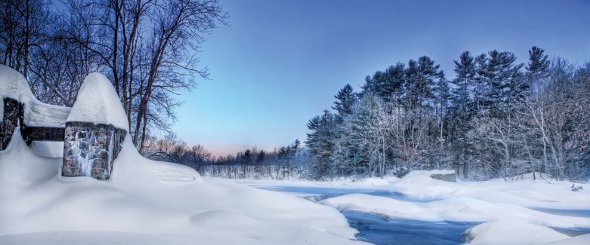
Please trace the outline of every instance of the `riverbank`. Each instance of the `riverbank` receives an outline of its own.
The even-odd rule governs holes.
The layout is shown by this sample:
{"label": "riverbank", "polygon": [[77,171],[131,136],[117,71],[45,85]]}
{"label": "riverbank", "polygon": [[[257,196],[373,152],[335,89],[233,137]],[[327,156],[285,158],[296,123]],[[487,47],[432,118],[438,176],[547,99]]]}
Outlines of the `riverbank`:
{"label": "riverbank", "polygon": [[[404,238],[403,233],[415,234],[423,239],[425,235],[431,237],[430,243],[456,244],[466,242],[477,244],[496,244],[500,243],[535,244],[554,242],[567,244],[576,243],[588,243],[590,237],[590,193],[588,184],[554,180],[544,176],[533,181],[532,174],[520,176],[511,180],[497,179],[479,182],[449,182],[430,178],[432,174],[441,173],[436,171],[414,171],[400,179],[392,177],[355,180],[345,179],[323,182],[300,180],[287,181],[265,180],[229,180],[239,183],[263,189],[288,193],[338,209],[347,217],[349,224],[360,231],[356,238],[378,244],[388,244],[401,238],[405,243],[414,244],[424,243],[424,239],[415,240]],[[440,230],[439,235],[426,234],[433,229]],[[572,185],[583,188],[577,191],[572,191]],[[539,235],[530,236],[532,231]]]}

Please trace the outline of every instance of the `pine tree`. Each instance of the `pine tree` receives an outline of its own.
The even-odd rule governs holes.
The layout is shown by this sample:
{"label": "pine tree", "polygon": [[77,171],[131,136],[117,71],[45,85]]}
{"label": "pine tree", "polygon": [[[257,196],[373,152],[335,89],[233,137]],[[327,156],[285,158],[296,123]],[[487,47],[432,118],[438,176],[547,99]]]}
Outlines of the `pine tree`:
{"label": "pine tree", "polygon": [[496,116],[501,116],[500,114],[505,113],[513,107],[518,97],[522,95],[526,87],[521,75],[520,71],[524,64],[516,64],[516,58],[514,54],[510,52],[500,52],[496,50],[489,51],[488,63],[483,70],[483,75],[488,81],[490,86],[490,90],[487,97],[488,102]]}
{"label": "pine tree", "polygon": [[447,147],[448,129],[449,124],[447,115],[448,111],[448,107],[450,98],[450,93],[449,82],[445,79],[440,79],[436,82],[435,93],[435,106],[436,110],[435,113],[437,118],[438,124],[438,132],[437,137],[439,145],[438,146],[438,151],[433,155],[435,156],[436,168],[439,169],[447,165],[448,160],[447,159],[448,151]]}
{"label": "pine tree", "polygon": [[365,80],[365,84],[362,88],[364,93],[371,93],[378,96],[385,102],[390,102],[399,101],[405,80],[405,65],[402,63],[397,63],[396,65],[388,67],[384,72],[380,71],[375,72],[373,77],[367,76]]}
{"label": "pine tree", "polygon": [[346,84],[334,97],[337,99],[334,103],[333,109],[337,112],[336,118],[337,122],[341,123],[344,117],[352,113],[352,107],[356,100],[356,95],[354,94],[352,86],[350,84]]}
{"label": "pine tree", "polygon": [[408,61],[408,66],[406,70],[406,106],[410,109],[415,109],[424,106],[428,106],[428,102],[432,102],[435,97],[433,90],[437,81],[444,78],[444,73],[438,69],[441,67],[438,65],[434,65],[434,61],[426,56],[421,56],[418,61],[412,60]]}
{"label": "pine tree", "polygon": [[541,78],[546,76],[551,63],[548,59],[548,55],[544,54],[544,50],[538,47],[534,46],[528,51],[529,55],[529,62],[526,67],[527,73],[527,77],[531,80]]}
{"label": "pine tree", "polygon": [[449,114],[450,118],[449,134],[451,147],[453,155],[453,161],[455,162],[458,172],[462,178],[468,178],[469,164],[472,151],[472,147],[467,138],[467,134],[471,129],[470,122],[475,113],[475,109],[474,104],[471,98],[471,91],[475,88],[476,78],[476,65],[475,60],[467,50],[460,55],[459,60],[454,60],[455,68],[456,78],[449,82],[454,85],[450,92],[450,107]]}
{"label": "pine tree", "polygon": [[316,178],[323,178],[331,176],[332,172],[332,162],[331,160],[334,148],[335,134],[334,128],[335,126],[335,116],[326,109],[321,116],[317,116],[311,119],[308,123],[308,129],[313,132],[307,134],[307,138],[306,143],[309,148],[312,155],[314,172],[316,173]]}
{"label": "pine tree", "polygon": [[386,142],[387,132],[384,112],[380,98],[374,94],[368,93],[354,106],[354,112],[347,122],[347,137],[343,139],[346,143],[343,148],[344,158],[340,161],[347,161],[347,165],[353,168],[353,174],[376,175],[383,175],[386,167],[386,163],[385,152],[389,146]]}

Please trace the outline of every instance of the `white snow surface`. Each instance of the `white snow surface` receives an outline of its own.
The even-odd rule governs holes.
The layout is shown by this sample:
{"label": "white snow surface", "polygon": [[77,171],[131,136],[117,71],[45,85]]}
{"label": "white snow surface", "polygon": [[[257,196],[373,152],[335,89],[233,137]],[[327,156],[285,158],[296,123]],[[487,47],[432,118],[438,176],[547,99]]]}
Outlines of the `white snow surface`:
{"label": "white snow surface", "polygon": [[[9,67],[0,64],[0,101],[4,98],[11,98],[25,104],[24,111],[25,124],[29,126],[64,127],[65,121],[70,111],[70,108],[66,107],[47,104],[36,99],[31,90],[25,77],[17,71]],[[0,106],[0,120],[3,120],[4,111],[4,105]]]}
{"label": "white snow surface", "polygon": [[127,137],[122,151],[114,163],[114,172],[110,181],[100,181],[87,177],[58,177],[58,167],[62,159],[36,156],[25,144],[17,128],[7,149],[0,153],[0,244],[190,244],[347,244],[362,243],[353,240],[356,230],[350,228],[344,217],[336,209],[318,204],[290,195],[256,189],[241,185],[211,179],[203,180],[193,169],[175,164],[148,160],[139,155]]}
{"label": "white snow surface", "polygon": [[[590,244],[590,235],[570,237],[548,227],[565,228],[590,228],[590,218],[556,215],[538,211],[532,208],[540,208],[574,210],[590,210],[590,196],[588,192],[590,185],[552,180],[546,177],[539,178],[539,173],[536,173],[537,180],[533,180],[530,174],[514,181],[494,180],[479,182],[447,182],[434,179],[429,176],[439,171],[413,171],[398,181],[384,187],[392,191],[400,192],[411,198],[429,200],[423,203],[419,202],[402,201],[384,197],[361,194],[352,194],[327,199],[320,202],[326,205],[341,209],[371,213],[397,219],[406,219],[436,222],[450,221],[463,222],[485,222],[466,231],[469,243],[476,244],[542,244],[550,242],[557,244]],[[570,188],[572,184],[583,186],[584,191],[573,192]]]}
{"label": "white snow surface", "polygon": [[[466,231],[469,243],[477,244],[590,244],[590,234],[570,237],[551,228],[590,228],[590,218],[547,213],[535,209],[590,210],[590,184],[554,180],[543,174],[535,173],[536,181],[532,177],[532,173],[520,176],[511,180],[497,179],[479,182],[447,182],[431,178],[431,174],[445,174],[449,171],[413,171],[400,179],[389,177],[379,180],[373,178],[365,180],[352,180],[340,179],[332,182],[294,181],[285,182],[268,180],[255,180],[239,181],[255,186],[296,186],[348,188],[366,188],[399,192],[407,196],[408,200],[397,200],[390,197],[361,194],[349,194],[326,199],[319,203],[343,210],[349,210],[374,214],[394,219],[403,219],[436,222],[454,221],[459,222],[485,222]],[[584,190],[575,192],[571,191],[571,185],[582,186]],[[409,201],[418,199],[424,202]]]}
{"label": "white snow surface", "polygon": [[109,80],[103,75],[99,73],[91,73],[85,78],[83,82],[71,111],[67,119],[68,122],[76,121],[81,122],[92,122],[96,124],[111,124],[118,128],[128,130],[128,124],[127,117],[115,89]]}
{"label": "white snow surface", "polygon": [[473,245],[480,244],[518,244],[522,245],[533,244],[543,244],[551,242],[560,241],[558,244],[570,244],[564,242],[565,239],[569,239],[570,237],[549,228],[543,226],[531,224],[520,220],[504,220],[485,223],[476,226],[469,229],[466,233],[468,242]]}
{"label": "white snow surface", "polygon": [[29,86],[27,81],[24,76],[17,71],[9,67],[4,65],[0,65],[0,95],[20,101],[27,101],[34,97]]}
{"label": "white snow surface", "polygon": [[498,203],[490,202],[468,197],[457,197],[424,203],[418,203],[395,200],[390,198],[361,194],[351,194],[327,199],[322,201],[323,204],[337,208],[378,214],[397,219],[408,219],[435,222],[449,221],[464,222],[481,222],[512,219],[525,221],[541,225],[563,228],[586,228],[590,227],[590,219],[588,218],[554,215],[534,210],[514,204]]}
{"label": "white snow surface", "polygon": [[29,146],[33,151],[33,152],[39,156],[50,158],[59,158],[63,157],[64,143],[65,142],[57,141],[32,141],[30,145]]}

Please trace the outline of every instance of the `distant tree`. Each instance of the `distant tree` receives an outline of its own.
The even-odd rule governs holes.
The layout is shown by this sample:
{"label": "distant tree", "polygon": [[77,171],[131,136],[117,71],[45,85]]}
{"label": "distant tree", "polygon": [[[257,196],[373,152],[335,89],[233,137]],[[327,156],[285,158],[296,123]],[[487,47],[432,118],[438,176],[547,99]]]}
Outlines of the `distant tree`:
{"label": "distant tree", "polygon": [[256,158],[256,162],[257,164],[261,164],[264,163],[266,155],[266,154],[264,150],[260,150],[260,152],[258,154]]}
{"label": "distant tree", "polygon": [[242,163],[245,164],[250,164],[252,161],[252,154],[250,149],[248,149],[244,151],[242,158]]}

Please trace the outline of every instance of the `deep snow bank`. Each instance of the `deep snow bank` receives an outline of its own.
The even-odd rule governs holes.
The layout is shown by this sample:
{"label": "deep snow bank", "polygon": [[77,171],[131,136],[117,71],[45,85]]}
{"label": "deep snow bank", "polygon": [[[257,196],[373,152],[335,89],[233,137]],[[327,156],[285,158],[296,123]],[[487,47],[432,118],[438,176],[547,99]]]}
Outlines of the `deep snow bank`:
{"label": "deep snow bank", "polygon": [[467,239],[470,244],[519,244],[523,245],[530,244],[542,244],[550,242],[557,241],[569,238],[568,236],[543,226],[531,224],[520,220],[506,220],[502,221],[497,221],[481,224],[469,229],[466,233]]}
{"label": "deep snow bank", "polygon": [[590,228],[590,218],[559,215],[538,211],[533,208],[584,210],[590,209],[590,197],[587,184],[574,184],[583,186],[585,190],[576,192],[570,191],[571,182],[545,179],[535,180],[524,178],[516,181],[494,180],[479,182],[447,182],[434,179],[429,176],[439,171],[414,171],[387,187],[392,191],[398,191],[413,199],[421,199],[426,202],[413,202],[402,199],[398,200],[386,197],[358,194],[344,195],[324,200],[320,203],[340,209],[371,213],[395,219],[407,219],[431,222],[453,221],[458,222],[485,222],[466,231],[467,241],[474,244],[542,244],[550,242],[557,244],[590,244],[590,234],[573,237],[569,237],[550,228]]}
{"label": "deep snow bank", "polygon": [[[567,181],[559,181],[543,179],[534,180],[528,179],[511,181],[507,181],[503,179],[495,179],[487,181],[477,182],[447,182],[430,178],[430,175],[440,171],[412,171],[397,182],[389,186],[390,190],[396,191],[414,199],[430,200],[445,199],[456,197],[469,197],[485,201],[497,203],[503,203],[535,208],[570,209],[590,209],[590,184],[585,184],[574,183]],[[584,191],[572,192],[570,188],[572,184],[583,186]]]}
{"label": "deep snow bank", "polygon": [[142,244],[147,240],[160,244],[339,244],[357,243],[352,240],[356,231],[349,227],[345,219],[337,210],[288,195],[255,189],[230,183],[212,184],[202,180],[196,172],[187,167],[144,159],[135,150],[127,138],[122,151],[114,164],[115,168],[111,182],[98,181],[88,177],[57,178],[60,159],[51,159],[35,156],[25,144],[17,131],[14,135],[8,149],[0,153],[0,243],[14,242],[18,244],[35,243],[51,244],[78,243],[82,241],[105,243],[115,241],[125,244]]}
{"label": "deep snow bank", "polygon": [[590,227],[590,218],[572,217],[549,214],[513,204],[494,203],[467,197],[457,197],[424,203],[418,203],[395,200],[390,198],[361,194],[351,194],[322,200],[322,203],[336,208],[377,214],[397,219],[407,219],[436,222],[445,221],[468,222],[482,222],[509,219],[517,219],[541,225],[564,228],[586,228]]}
{"label": "deep snow bank", "polygon": [[590,234],[581,235],[573,237],[568,236],[546,227],[522,221],[523,220],[503,220],[484,223],[468,229],[465,233],[467,241],[471,244],[523,244],[521,245],[533,244],[573,245],[585,245],[590,244]]}

